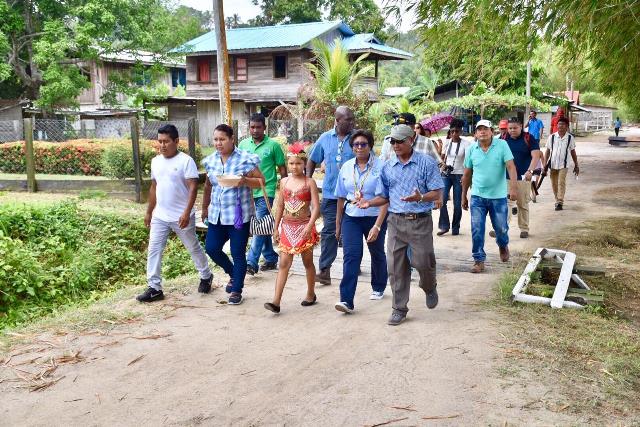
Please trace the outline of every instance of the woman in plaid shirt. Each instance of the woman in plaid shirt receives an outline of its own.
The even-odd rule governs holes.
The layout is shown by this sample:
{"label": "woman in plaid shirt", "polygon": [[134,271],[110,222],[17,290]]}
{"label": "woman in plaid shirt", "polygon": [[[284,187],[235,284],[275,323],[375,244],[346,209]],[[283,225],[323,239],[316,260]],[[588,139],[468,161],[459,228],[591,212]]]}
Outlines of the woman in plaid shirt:
{"label": "woman in plaid shirt", "polygon": [[[216,151],[201,161],[207,173],[203,198],[202,219],[209,225],[205,243],[205,250],[214,262],[223,269],[230,279],[226,287],[226,292],[230,293],[229,304],[236,305],[242,302],[242,291],[247,268],[246,249],[249,236],[249,224],[255,210],[252,189],[261,187],[265,180],[259,169],[260,160],[259,156],[236,148],[233,141],[233,129],[224,123],[215,128],[213,137]],[[236,187],[222,187],[216,178],[221,175],[237,175],[242,177]],[[230,240],[232,262],[223,251],[223,247]]]}

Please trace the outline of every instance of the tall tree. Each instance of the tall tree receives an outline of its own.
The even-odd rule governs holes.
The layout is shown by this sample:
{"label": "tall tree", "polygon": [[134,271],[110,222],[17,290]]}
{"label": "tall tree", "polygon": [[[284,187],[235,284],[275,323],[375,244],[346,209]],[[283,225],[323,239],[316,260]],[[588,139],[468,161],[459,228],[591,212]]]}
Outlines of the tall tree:
{"label": "tall tree", "polygon": [[[606,92],[617,95],[633,108],[640,112],[640,79],[628,77],[637,74],[640,69],[640,1],[633,0],[460,0],[391,0],[390,11],[398,13],[405,9],[415,10],[423,35],[433,44],[440,44],[442,54],[447,58],[451,58],[450,51],[466,53],[464,45],[471,43],[477,47],[476,58],[466,55],[461,60],[475,62],[479,66],[477,56],[484,58],[499,51],[487,47],[486,39],[498,41],[503,32],[520,27],[521,32],[531,28],[524,38],[521,34],[510,35],[505,41],[516,56],[511,58],[512,63],[521,61],[522,57],[518,52],[527,51],[536,34],[542,34],[546,40],[563,50],[559,60],[570,67],[574,61],[585,61],[590,64],[586,72],[595,73],[600,87]],[[452,22],[461,23],[462,33],[446,32],[446,25]],[[478,67],[480,77],[491,76],[492,72],[488,67]],[[439,28],[445,31],[438,40],[434,28]],[[462,67],[467,74],[473,68]],[[500,49],[505,53],[510,49]],[[476,32],[470,32],[475,26]]]}
{"label": "tall tree", "polygon": [[[0,0],[0,65],[0,81],[17,79],[23,89],[23,96],[33,100],[42,108],[71,107],[77,105],[76,97],[89,85],[86,71],[81,67],[89,61],[96,60],[102,55],[143,49],[163,53],[188,39],[197,36],[200,31],[196,18],[190,19],[187,11],[179,9],[177,14],[169,13],[164,0],[70,0],[63,2],[52,0]],[[197,25],[186,25],[195,19]],[[177,17],[178,23],[170,19]]]}
{"label": "tall tree", "polygon": [[385,20],[380,9],[373,0],[359,0],[355,1],[345,0],[333,0],[328,2],[329,10],[329,19],[334,20],[341,20],[348,24],[355,33],[374,33],[380,37],[384,37]]}
{"label": "tall tree", "polygon": [[322,9],[324,8],[326,0],[252,0],[254,5],[260,6],[262,13],[254,19],[255,23],[261,25],[290,24],[321,21],[322,17]]}

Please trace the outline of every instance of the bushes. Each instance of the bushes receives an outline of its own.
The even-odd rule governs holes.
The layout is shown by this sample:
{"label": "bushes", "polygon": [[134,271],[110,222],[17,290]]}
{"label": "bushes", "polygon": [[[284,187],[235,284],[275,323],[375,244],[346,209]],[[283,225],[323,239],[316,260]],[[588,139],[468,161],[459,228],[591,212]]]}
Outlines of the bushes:
{"label": "bushes", "polygon": [[[89,212],[78,209],[76,204],[69,202],[46,207],[19,205],[0,205],[0,329],[55,311],[60,307],[74,302],[91,300],[112,289],[126,285],[145,283],[145,266],[148,232],[141,219],[111,214]],[[167,246],[165,257],[164,279],[169,279],[194,270],[188,253],[177,240],[173,239]]]}
{"label": "bushes", "polygon": [[[62,143],[34,142],[34,150],[36,166],[36,173],[105,176],[115,178],[133,177],[133,169],[132,150],[130,141],[119,141],[101,140],[93,141],[80,140]],[[0,144],[0,172],[9,173],[26,173],[25,153],[24,142]],[[141,155],[143,175],[148,175],[150,171],[150,162],[157,152],[157,141],[150,141],[146,140],[141,142]],[[196,145],[196,160],[198,164],[202,157],[201,147]],[[180,143],[179,150],[188,153],[188,143]]]}

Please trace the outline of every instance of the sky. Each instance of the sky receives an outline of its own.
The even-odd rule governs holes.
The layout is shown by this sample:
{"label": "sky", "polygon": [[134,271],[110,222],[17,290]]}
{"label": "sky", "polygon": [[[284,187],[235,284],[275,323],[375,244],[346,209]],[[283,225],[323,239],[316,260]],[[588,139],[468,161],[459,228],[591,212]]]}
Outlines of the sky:
{"label": "sky", "polygon": [[[225,16],[230,16],[237,13],[242,19],[244,21],[254,17],[260,13],[260,8],[253,5],[251,0],[224,0],[223,4]],[[200,10],[212,10],[213,1],[209,0],[205,1],[201,0],[178,0],[178,3],[184,5]],[[406,31],[412,27],[412,15],[404,15],[402,21],[401,30]],[[384,0],[375,0],[379,7],[382,7]],[[389,24],[395,25],[395,19],[388,20]]]}

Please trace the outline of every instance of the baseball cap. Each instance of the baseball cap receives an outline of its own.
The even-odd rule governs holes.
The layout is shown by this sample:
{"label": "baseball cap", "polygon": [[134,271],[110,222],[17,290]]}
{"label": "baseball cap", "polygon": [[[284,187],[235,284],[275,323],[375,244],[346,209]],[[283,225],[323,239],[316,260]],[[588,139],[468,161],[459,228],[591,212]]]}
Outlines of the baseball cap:
{"label": "baseball cap", "polygon": [[508,120],[506,119],[501,119],[499,123],[499,129],[507,129],[508,127]]}
{"label": "baseball cap", "polygon": [[404,140],[409,137],[413,137],[415,135],[414,131],[412,127],[404,124],[399,124],[401,125],[396,125],[392,127],[390,135],[391,138],[397,140]]}
{"label": "baseball cap", "polygon": [[484,119],[482,120],[480,120],[476,123],[475,128],[476,129],[480,126],[484,126],[489,128],[493,128],[491,121]]}

